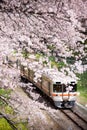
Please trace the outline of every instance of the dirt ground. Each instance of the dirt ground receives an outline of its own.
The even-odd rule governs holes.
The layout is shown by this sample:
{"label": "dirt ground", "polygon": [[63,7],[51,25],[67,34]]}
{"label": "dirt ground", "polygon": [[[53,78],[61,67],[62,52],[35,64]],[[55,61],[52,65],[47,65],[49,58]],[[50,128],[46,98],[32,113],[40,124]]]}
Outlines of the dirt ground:
{"label": "dirt ground", "polygon": [[33,99],[30,99],[22,89],[18,88],[17,88],[12,92],[11,97],[11,98],[10,102],[12,106],[13,106],[16,111],[18,115],[17,116],[18,120],[27,120],[28,122],[28,126],[29,130],[63,130],[63,128],[50,117],[45,110],[40,108],[40,104],[38,105],[37,105],[33,102],[36,102],[31,100]]}
{"label": "dirt ground", "polygon": [[[46,102],[42,95],[38,92],[37,91],[34,86],[34,88],[33,88],[31,83],[27,83],[29,84],[28,85],[31,84],[30,85],[26,90],[28,93],[25,92],[23,88],[19,87],[15,88],[11,94],[11,97],[10,102],[14,109],[17,113],[17,117],[18,123],[20,120],[25,121],[27,120],[28,124],[28,130],[77,130],[75,129],[80,130],[74,125],[76,124],[74,124],[63,115],[59,109],[56,110],[50,103],[48,99],[47,100]],[[79,114],[84,115],[82,116],[86,117],[86,113],[85,115],[82,110],[79,109],[79,107],[75,107],[75,111],[79,112]],[[57,117],[57,120],[54,120],[54,116]],[[53,113],[54,115],[50,115],[51,112],[51,114]],[[24,86],[23,87],[27,86],[26,85]]]}

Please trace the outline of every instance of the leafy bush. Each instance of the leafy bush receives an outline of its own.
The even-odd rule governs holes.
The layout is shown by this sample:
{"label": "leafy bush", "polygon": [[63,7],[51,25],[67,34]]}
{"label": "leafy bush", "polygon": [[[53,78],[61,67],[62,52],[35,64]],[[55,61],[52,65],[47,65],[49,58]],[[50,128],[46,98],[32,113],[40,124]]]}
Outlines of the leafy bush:
{"label": "leafy bush", "polygon": [[47,48],[52,51],[53,50],[55,49],[55,46],[53,45],[47,45]]}
{"label": "leafy bush", "polygon": [[13,54],[16,54],[17,52],[17,50],[15,50],[14,49]]}
{"label": "leafy bush", "polygon": [[87,65],[87,56],[85,56],[81,59],[82,61],[82,65]]}
{"label": "leafy bush", "polygon": [[29,54],[29,53],[25,48],[22,52],[22,54],[25,59],[28,58]]}
{"label": "leafy bush", "polygon": [[40,53],[38,53],[35,55],[37,60],[38,59],[43,56],[42,55],[41,53]]}
{"label": "leafy bush", "polygon": [[62,60],[61,62],[59,62],[57,63],[58,69],[60,69],[67,66],[66,65]]}
{"label": "leafy bush", "polygon": [[76,58],[72,56],[71,57],[67,57],[66,60],[68,64],[74,64],[76,60]]}
{"label": "leafy bush", "polygon": [[[73,51],[72,55],[73,54],[75,56],[79,56],[80,53],[81,55],[81,52],[79,51]],[[75,61],[75,58],[74,59]]]}
{"label": "leafy bush", "polygon": [[84,42],[80,41],[79,40],[80,44],[87,45],[87,39],[85,39]]}
{"label": "leafy bush", "polygon": [[78,73],[78,77],[81,79],[77,82],[79,83],[79,88],[84,89],[84,88],[87,89],[87,71],[83,72],[85,73],[79,74]]}
{"label": "leafy bush", "polygon": [[87,103],[87,71],[86,71],[82,74],[78,74],[78,76],[80,80],[78,82],[78,90],[80,93],[81,98],[85,100],[83,102]]}
{"label": "leafy bush", "polygon": [[51,61],[55,62],[55,57],[54,56],[50,56],[49,59]]}
{"label": "leafy bush", "polygon": [[43,64],[46,65],[47,65],[47,61],[43,61]]}

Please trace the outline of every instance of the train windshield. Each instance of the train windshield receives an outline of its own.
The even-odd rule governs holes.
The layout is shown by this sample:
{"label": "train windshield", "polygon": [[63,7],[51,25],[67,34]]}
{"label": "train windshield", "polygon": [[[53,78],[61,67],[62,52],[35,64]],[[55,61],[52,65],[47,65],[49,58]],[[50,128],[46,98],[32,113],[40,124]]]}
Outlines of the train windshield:
{"label": "train windshield", "polygon": [[58,83],[54,84],[53,85],[53,92],[73,92],[77,91],[77,86],[74,82],[70,82],[72,83],[66,85],[64,84],[56,84]]}
{"label": "train windshield", "polygon": [[53,92],[66,92],[66,86],[63,84],[54,84],[53,87]]}
{"label": "train windshield", "polygon": [[77,91],[77,84],[74,82],[70,82],[72,83],[68,85],[69,90],[70,92],[74,92]]}

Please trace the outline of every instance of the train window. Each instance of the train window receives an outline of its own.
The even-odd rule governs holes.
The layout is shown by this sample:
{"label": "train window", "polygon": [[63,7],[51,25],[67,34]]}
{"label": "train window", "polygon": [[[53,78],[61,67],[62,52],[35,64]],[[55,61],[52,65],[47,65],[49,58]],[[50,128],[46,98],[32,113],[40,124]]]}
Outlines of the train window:
{"label": "train window", "polygon": [[71,92],[73,92],[77,91],[77,84],[73,83],[72,83],[69,85],[73,88],[69,91]]}
{"label": "train window", "polygon": [[77,84],[74,82],[69,83],[71,84],[67,84],[66,91],[73,92],[77,91]]}
{"label": "train window", "polygon": [[53,87],[53,92],[66,92],[66,85],[64,84],[54,84]]}
{"label": "train window", "polygon": [[62,92],[62,85],[61,84],[57,85],[59,84],[54,84],[53,87],[53,92]]}

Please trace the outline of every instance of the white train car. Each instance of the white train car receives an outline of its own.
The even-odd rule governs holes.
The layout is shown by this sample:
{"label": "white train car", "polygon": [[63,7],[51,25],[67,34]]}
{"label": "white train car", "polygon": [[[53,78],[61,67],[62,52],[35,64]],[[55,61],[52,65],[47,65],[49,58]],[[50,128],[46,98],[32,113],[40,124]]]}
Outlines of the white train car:
{"label": "white train car", "polygon": [[76,99],[77,91],[76,93],[77,89],[77,85],[75,80],[74,79],[64,75],[63,73],[56,71],[54,70],[56,69],[50,69],[46,71],[44,71],[46,72],[42,74],[42,88],[45,93],[52,98],[53,101],[55,105],[56,106],[60,108],[67,107],[65,108],[70,108],[74,106]]}
{"label": "white train car", "polygon": [[34,62],[30,63],[21,63],[20,69],[21,75],[28,79],[30,81],[35,85],[47,95],[52,99],[56,107],[61,108],[70,108],[74,106],[76,99],[77,91],[76,93],[77,89],[76,81],[72,78],[63,74],[63,73],[58,71],[58,70],[46,68],[45,66],[45,68],[40,64],[37,62]]}

